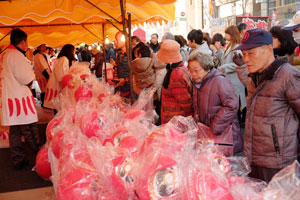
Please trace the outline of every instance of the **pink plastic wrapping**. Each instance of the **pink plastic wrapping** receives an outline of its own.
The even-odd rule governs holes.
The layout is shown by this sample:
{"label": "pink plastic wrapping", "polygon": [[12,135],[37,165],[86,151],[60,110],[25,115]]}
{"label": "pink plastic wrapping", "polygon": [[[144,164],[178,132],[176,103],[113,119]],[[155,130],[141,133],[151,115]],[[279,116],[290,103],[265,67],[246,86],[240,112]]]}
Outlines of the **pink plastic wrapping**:
{"label": "pink plastic wrapping", "polygon": [[135,181],[134,181],[136,193],[139,199],[147,200],[154,199],[182,199],[179,190],[179,185],[178,181],[177,176],[175,153],[174,149],[180,149],[180,147],[172,147],[172,144],[168,145],[167,146],[165,142],[164,145],[160,145],[159,140],[154,140],[150,145],[146,146],[142,154],[141,153],[134,163],[134,172]]}
{"label": "pink plastic wrapping", "polygon": [[87,150],[87,138],[80,133],[80,129],[73,127],[73,130],[68,133],[64,135],[59,161],[57,179],[57,199],[95,199],[97,192],[97,186],[98,174],[96,170],[91,161],[90,156]]}
{"label": "pink plastic wrapping", "polygon": [[62,120],[63,120],[63,116],[55,116],[48,124],[46,130],[46,134],[48,142],[49,141],[51,141],[56,132],[59,130],[58,127]]}
{"label": "pink plastic wrapping", "polygon": [[[98,190],[97,199],[104,199],[111,200],[118,199],[122,200],[133,199],[134,193],[133,195],[132,184],[133,181],[130,177],[130,173],[131,169],[129,164],[131,159],[129,154],[121,150],[110,145],[102,146],[100,142],[95,138],[91,138],[88,148],[88,151],[91,156],[92,161],[95,167],[100,178],[98,184]],[[126,174],[125,172],[124,167],[126,168]]]}
{"label": "pink plastic wrapping", "polygon": [[[220,148],[221,144],[232,145],[232,132],[230,127],[220,136],[215,136],[206,125],[195,123],[192,117],[175,116],[170,122],[159,127],[153,125],[158,116],[154,112],[152,100],[153,93],[151,89],[142,91],[138,100],[131,106],[125,103],[119,95],[114,95],[111,87],[102,83],[84,67],[73,66],[62,82],[63,88],[56,103],[59,112],[47,127],[48,150],[42,149],[37,158],[35,170],[44,178],[51,178],[58,199],[72,199],[133,200],[139,199],[144,200],[152,199],[171,200],[179,199],[190,200],[249,200],[259,200],[264,198],[268,200],[287,199],[297,199],[299,183],[299,164],[286,168],[273,178],[267,189],[263,190],[267,185],[263,182],[247,178],[250,168],[245,157],[224,157],[232,154],[232,149]],[[46,160],[50,161],[51,170],[49,175],[49,164]]]}
{"label": "pink plastic wrapping", "polygon": [[70,69],[68,73],[63,78],[61,83],[62,85],[62,89],[57,98],[53,102],[55,106],[57,111],[74,107],[79,101],[83,101],[85,104],[93,102],[102,103],[105,99],[113,94],[113,88],[104,83],[102,83],[94,76],[96,75],[91,74],[89,69],[81,65],[74,64]]}
{"label": "pink plastic wrapping", "polygon": [[220,154],[213,153],[213,148],[206,148],[210,146],[204,145],[199,145],[195,149],[193,143],[186,145],[185,149],[177,155],[178,160],[177,164],[180,183],[182,184],[181,190],[183,197],[182,199],[191,200],[200,200],[204,199],[211,200],[232,200],[234,199],[231,193],[229,181],[227,179],[225,174],[230,170],[229,164],[226,158]]}
{"label": "pink plastic wrapping", "polygon": [[232,156],[233,154],[233,143],[232,126],[230,125],[222,134],[217,136],[218,135],[213,134],[210,128],[207,126],[201,123],[198,123],[198,130],[199,128],[198,134],[198,138],[208,138],[214,141],[214,142],[217,146],[217,151],[221,152],[222,153],[226,156]]}

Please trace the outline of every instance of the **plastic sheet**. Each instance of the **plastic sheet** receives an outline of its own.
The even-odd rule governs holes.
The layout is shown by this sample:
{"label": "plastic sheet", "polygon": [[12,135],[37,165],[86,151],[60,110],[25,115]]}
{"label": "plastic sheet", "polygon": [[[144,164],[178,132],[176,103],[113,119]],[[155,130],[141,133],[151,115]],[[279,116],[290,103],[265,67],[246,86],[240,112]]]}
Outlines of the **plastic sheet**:
{"label": "plastic sheet", "polygon": [[290,165],[283,169],[272,178],[264,192],[264,199],[267,200],[280,200],[278,199],[298,200],[300,197],[300,166],[298,162],[294,160],[294,163]]}
{"label": "plastic sheet", "polygon": [[199,131],[198,132],[198,138],[203,139],[209,138],[210,139],[214,141],[214,142],[217,146],[217,151],[221,152],[222,153],[226,156],[233,156],[233,142],[232,127],[231,125],[227,127],[221,135],[216,135],[212,132],[210,128],[204,124],[200,123],[197,123]]}

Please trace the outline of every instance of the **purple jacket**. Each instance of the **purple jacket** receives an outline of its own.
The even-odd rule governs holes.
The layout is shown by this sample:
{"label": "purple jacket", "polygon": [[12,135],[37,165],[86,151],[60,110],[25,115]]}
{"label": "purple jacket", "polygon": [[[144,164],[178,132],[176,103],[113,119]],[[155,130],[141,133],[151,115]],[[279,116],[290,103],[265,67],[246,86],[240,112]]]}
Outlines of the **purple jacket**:
{"label": "purple jacket", "polygon": [[213,68],[204,78],[199,89],[194,84],[193,89],[193,100],[194,116],[195,120],[209,126],[214,134],[218,135],[222,134],[227,127],[232,124],[233,136],[234,149],[234,153],[240,152],[243,148],[243,140],[241,134],[237,116],[237,113],[239,105],[238,99],[236,95],[235,90],[231,83],[225,76],[225,75]]}

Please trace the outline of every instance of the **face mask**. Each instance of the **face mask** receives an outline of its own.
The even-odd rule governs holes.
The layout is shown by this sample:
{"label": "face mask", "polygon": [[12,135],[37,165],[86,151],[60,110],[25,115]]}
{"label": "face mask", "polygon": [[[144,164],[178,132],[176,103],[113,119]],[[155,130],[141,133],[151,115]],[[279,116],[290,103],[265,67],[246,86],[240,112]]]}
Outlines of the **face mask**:
{"label": "face mask", "polygon": [[300,32],[294,32],[293,30],[293,37],[296,43],[300,45]]}

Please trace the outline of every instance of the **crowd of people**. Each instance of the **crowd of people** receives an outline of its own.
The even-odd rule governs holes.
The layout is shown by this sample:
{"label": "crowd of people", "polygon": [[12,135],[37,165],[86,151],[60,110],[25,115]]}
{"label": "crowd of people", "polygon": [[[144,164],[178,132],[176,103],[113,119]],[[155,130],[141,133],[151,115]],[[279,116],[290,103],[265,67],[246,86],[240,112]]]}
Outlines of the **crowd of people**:
{"label": "crowd of people", "polygon": [[[226,28],[224,37],[219,33],[214,34],[211,39],[209,34],[199,30],[191,30],[187,35],[187,41],[183,36],[165,33],[159,44],[159,35],[155,33],[151,35],[151,39],[149,43],[142,42],[137,36],[132,36],[132,61],[133,83],[135,98],[145,89],[156,89],[154,100],[155,109],[159,117],[157,124],[165,124],[173,117],[178,115],[187,116],[193,116],[195,121],[207,125],[215,135],[222,136],[225,130],[231,129],[233,154],[237,154],[243,151],[243,155],[247,157],[252,169],[250,176],[269,182],[274,174],[297,159],[299,150],[300,84],[300,73],[292,64],[300,63],[298,58],[300,39],[300,12],[297,12],[291,23],[283,27],[274,26],[268,31],[260,29],[247,30],[247,25],[242,23],[237,26],[233,25]],[[19,29],[14,29],[11,34],[11,45],[0,55],[2,101],[1,118],[1,124],[10,126],[10,145],[13,164],[17,169],[26,164],[21,143],[21,136],[23,134],[36,153],[40,145],[35,123],[38,119],[31,91],[32,82],[37,79],[41,92],[41,106],[55,111],[53,101],[61,90],[63,76],[67,74],[70,67],[76,62],[90,69],[101,80],[103,75],[103,62],[109,63],[115,68],[112,83],[115,89],[126,102],[130,102],[130,82],[125,41],[121,31],[116,34],[114,44],[106,45],[106,49],[96,48],[90,49],[86,46],[77,50],[73,45],[69,44],[64,45],[56,58],[53,48],[47,48],[45,44],[41,44],[33,54],[29,52],[25,53],[28,47],[26,33]],[[25,56],[32,61],[34,72]],[[240,129],[244,127],[244,137]]]}

